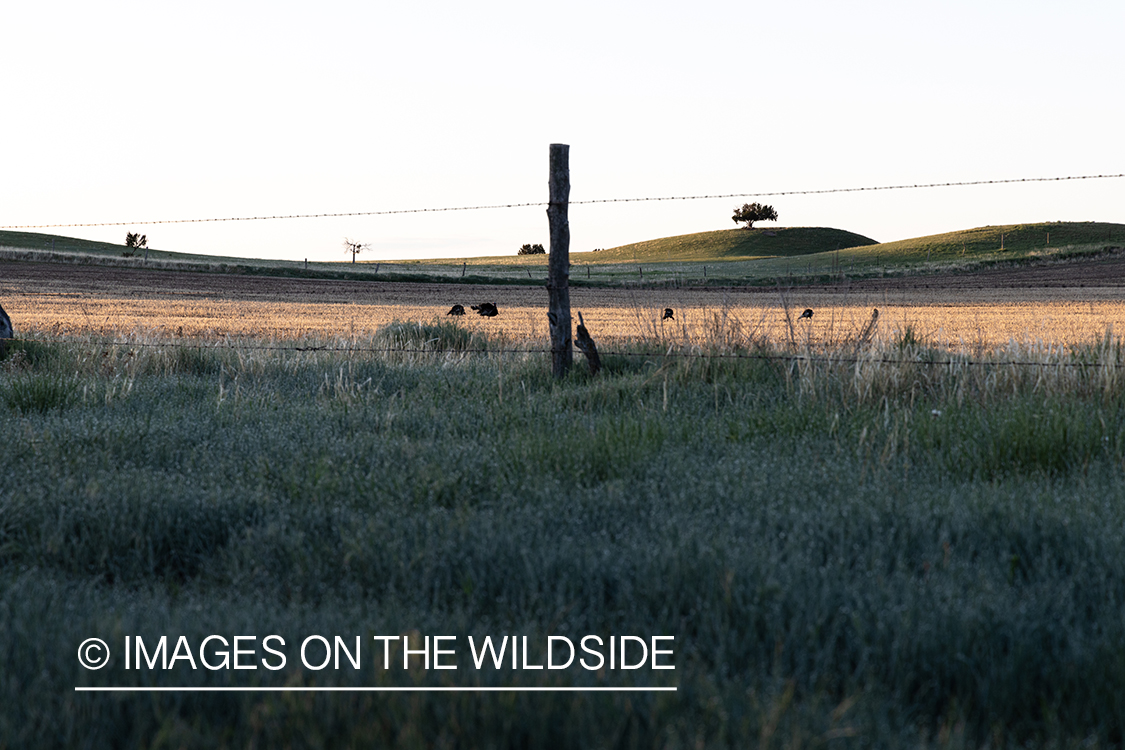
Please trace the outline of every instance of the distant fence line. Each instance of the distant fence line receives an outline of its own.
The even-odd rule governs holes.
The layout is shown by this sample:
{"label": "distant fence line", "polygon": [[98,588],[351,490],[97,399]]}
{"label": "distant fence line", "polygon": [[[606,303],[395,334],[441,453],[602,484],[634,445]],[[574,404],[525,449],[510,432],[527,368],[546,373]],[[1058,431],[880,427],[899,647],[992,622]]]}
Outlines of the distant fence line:
{"label": "distant fence line", "polygon": [[[1123,178],[1125,173],[1113,174],[1020,178],[838,188],[677,196],[614,198],[569,201],[569,205],[677,201],[832,194],[839,193],[865,192],[1023,183],[1056,182]],[[176,224],[327,218],[335,218],[466,211],[550,206],[548,201],[534,202],[519,202],[484,205],[348,212],[337,212],[182,219],[168,219],[141,221],[122,221],[0,226],[7,230]]]}
{"label": "distant fence line", "polygon": [[[813,364],[852,364],[867,363],[897,365],[992,367],[1007,366],[1018,367],[1067,368],[1116,367],[1115,363],[1093,362],[1049,362],[950,358],[942,359],[911,359],[857,356],[820,356],[801,354],[776,354],[753,352],[690,352],[669,350],[650,352],[599,350],[603,356],[721,360],[749,360],[808,363]],[[300,353],[317,352],[353,354],[364,353],[432,355],[501,355],[518,354],[553,355],[551,348],[449,349],[355,346],[284,346],[257,344],[210,344],[174,342],[85,341],[70,339],[30,339],[12,338],[4,341],[27,343],[63,342],[101,347],[213,350],[293,352]]]}

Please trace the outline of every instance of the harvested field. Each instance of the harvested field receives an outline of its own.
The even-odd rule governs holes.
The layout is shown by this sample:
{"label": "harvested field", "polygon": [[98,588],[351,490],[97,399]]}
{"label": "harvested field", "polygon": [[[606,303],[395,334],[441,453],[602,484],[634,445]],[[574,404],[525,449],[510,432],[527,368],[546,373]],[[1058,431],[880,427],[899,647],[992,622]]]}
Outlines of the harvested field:
{"label": "harvested field", "polygon": [[[1057,344],[1088,340],[1112,326],[1125,331],[1125,257],[1115,255],[1092,260],[962,274],[877,279],[792,289],[571,289],[572,308],[583,313],[591,332],[602,342],[640,336],[688,341],[717,336],[782,342],[792,338],[815,345],[836,343],[855,335],[870,318],[872,308],[880,309],[880,336],[899,335],[910,326],[916,338],[953,348],[994,348],[1014,340]],[[535,287],[291,279],[22,262],[0,262],[0,297],[19,331],[87,336],[139,332],[180,336],[249,336],[287,339],[302,336],[363,336],[390,322],[440,319],[453,303],[496,302],[501,314],[492,320],[466,314],[464,325],[515,341],[546,341],[546,290]],[[660,310],[675,308],[676,321],[660,322]],[[816,311],[811,321],[795,319],[805,307]],[[792,329],[786,318],[785,305],[789,307]]]}

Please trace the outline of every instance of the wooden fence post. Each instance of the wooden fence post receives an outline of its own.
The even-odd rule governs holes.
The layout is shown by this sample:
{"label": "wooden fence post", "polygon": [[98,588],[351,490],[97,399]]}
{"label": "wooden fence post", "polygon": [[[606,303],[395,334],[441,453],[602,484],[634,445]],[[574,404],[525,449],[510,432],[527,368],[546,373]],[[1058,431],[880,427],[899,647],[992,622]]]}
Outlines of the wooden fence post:
{"label": "wooden fence post", "polygon": [[573,359],[573,348],[571,332],[571,314],[569,296],[569,238],[568,209],[570,182],[569,177],[569,144],[551,144],[549,167],[549,204],[547,209],[550,237],[550,248],[547,286],[549,294],[548,318],[550,331],[553,371],[556,377],[563,377],[570,369]]}

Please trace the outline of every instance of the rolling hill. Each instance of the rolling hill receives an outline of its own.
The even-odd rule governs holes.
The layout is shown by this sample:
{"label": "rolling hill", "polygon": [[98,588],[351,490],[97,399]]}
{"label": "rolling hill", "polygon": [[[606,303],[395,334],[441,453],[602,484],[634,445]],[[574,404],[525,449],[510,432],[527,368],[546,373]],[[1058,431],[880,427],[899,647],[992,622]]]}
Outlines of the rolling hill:
{"label": "rolling hill", "polygon": [[576,262],[596,264],[607,263],[658,262],[662,261],[677,262],[703,261],[710,262],[744,260],[805,255],[852,247],[875,245],[876,240],[840,229],[816,227],[794,227],[788,228],[719,230],[651,240],[593,252],[571,254]]}
{"label": "rolling hill", "polygon": [[[940,272],[965,272],[998,264],[1049,261],[1090,255],[1125,246],[1125,224],[1094,222],[1056,222],[983,227],[884,243],[845,230],[817,227],[718,230],[651,240],[593,252],[571,252],[572,284],[610,287],[625,284],[749,285],[773,283],[781,278],[812,284],[841,278]],[[124,246],[37,233],[0,231],[0,258],[149,267],[167,269],[325,278],[474,283],[543,284],[546,275],[547,255],[365,262],[310,262],[243,259],[152,250],[146,263],[141,257],[123,258]]]}

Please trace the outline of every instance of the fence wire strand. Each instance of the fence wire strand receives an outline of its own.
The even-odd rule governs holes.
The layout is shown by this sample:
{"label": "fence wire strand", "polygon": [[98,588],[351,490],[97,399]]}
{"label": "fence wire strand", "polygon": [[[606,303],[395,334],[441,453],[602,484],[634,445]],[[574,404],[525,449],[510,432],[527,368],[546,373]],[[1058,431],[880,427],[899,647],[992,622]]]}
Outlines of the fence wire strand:
{"label": "fence wire strand", "polygon": [[[954,359],[924,359],[910,360],[853,356],[844,357],[738,352],[707,353],[674,351],[670,348],[663,352],[601,351],[603,356],[638,357],[663,357],[697,359],[733,359],[831,364],[875,363],[893,365],[1055,367],[1104,367],[1105,363],[1087,362],[1049,362]],[[830,194],[1024,183],[1055,182],[1122,178],[1125,174],[1104,174],[925,183],[839,188],[678,196],[615,198],[568,201],[569,205],[679,201]],[[140,225],[208,223],[299,219],[356,217],[484,210],[550,206],[548,201],[482,205],[352,212],[337,212],[229,217],[0,226],[7,230]],[[188,344],[176,342],[83,342],[98,347],[162,348],[305,352],[483,355],[518,354],[553,354],[549,348],[479,349],[436,349],[393,347],[285,346],[251,344],[226,345]],[[9,342],[42,341],[31,339],[8,339]]]}
{"label": "fence wire strand", "polygon": [[[845,356],[818,356],[803,354],[773,354],[757,352],[685,352],[669,349],[665,351],[648,352],[599,350],[601,356],[719,360],[748,360],[790,362],[801,362],[811,364],[870,364],[982,367],[1019,367],[1068,368],[1115,367],[1116,363],[1092,362],[1049,362],[972,359],[898,359],[881,357]],[[89,345],[95,348],[144,348],[231,351],[314,352],[355,354],[472,355],[508,355],[515,354],[548,355],[553,353],[550,348],[452,349],[323,345],[319,346],[283,346],[259,344],[197,344],[178,342],[148,342],[88,341],[57,339],[53,341]],[[42,343],[53,340],[11,338],[5,342]]]}
{"label": "fence wire strand", "polygon": [[[568,201],[568,205],[708,200],[715,199],[773,197],[883,191],[1023,183],[1056,182],[1123,178],[1125,173],[1107,174],[924,183],[858,187],[678,196],[614,198]],[[170,219],[139,221],[7,225],[0,228],[7,230],[58,228],[161,225],[327,218],[363,217],[423,213],[435,213],[549,206],[549,202],[516,202],[485,205],[386,210],[352,212],[333,212],[183,219]]]}

